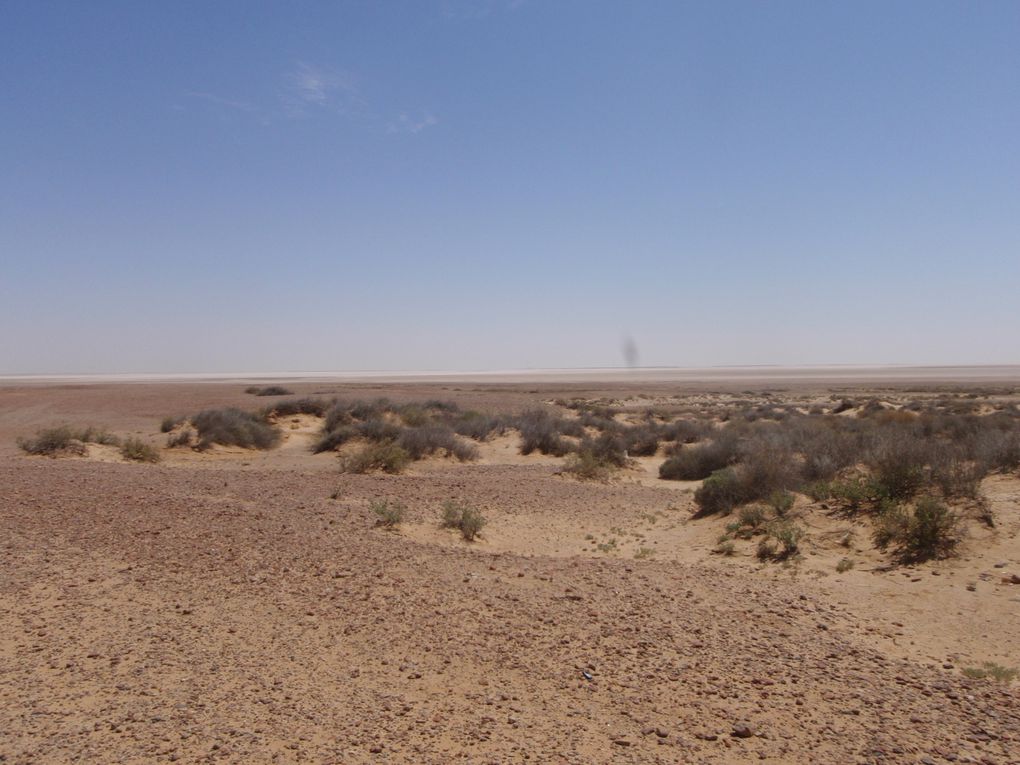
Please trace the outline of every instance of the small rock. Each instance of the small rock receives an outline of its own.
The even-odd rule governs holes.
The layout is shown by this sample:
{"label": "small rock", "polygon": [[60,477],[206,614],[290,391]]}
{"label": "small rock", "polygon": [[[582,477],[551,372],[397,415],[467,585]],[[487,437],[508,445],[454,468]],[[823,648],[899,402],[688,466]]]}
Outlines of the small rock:
{"label": "small rock", "polygon": [[734,725],[731,735],[737,738],[750,738],[754,733],[753,729],[748,723],[739,723]]}

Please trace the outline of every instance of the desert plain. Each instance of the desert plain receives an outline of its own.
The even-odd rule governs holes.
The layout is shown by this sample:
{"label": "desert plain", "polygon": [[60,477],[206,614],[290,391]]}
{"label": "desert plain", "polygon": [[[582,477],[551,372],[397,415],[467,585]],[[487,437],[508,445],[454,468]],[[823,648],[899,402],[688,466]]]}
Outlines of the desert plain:
{"label": "desert plain", "polygon": [[[874,494],[849,497],[870,470],[852,459],[829,470],[826,481],[845,481],[831,496],[803,479],[777,500],[773,494],[708,512],[697,502],[705,479],[663,479],[658,471],[671,454],[699,449],[729,431],[767,443],[780,428],[818,420],[870,439],[898,427],[951,448],[995,418],[998,439],[1014,438],[1020,425],[1020,369],[667,373],[188,380],[6,380],[0,383],[0,762],[11,763],[548,763],[1020,763],[1020,581],[1020,474],[1006,460],[985,468],[960,495],[922,480],[902,506],[911,509],[928,494],[954,513],[953,544],[928,558],[876,543],[878,512]],[[460,459],[439,449],[396,469],[341,470],[364,441],[369,416],[398,428],[466,422],[465,413],[497,423],[480,437],[455,436],[467,449]],[[225,408],[259,413],[277,434],[270,448],[168,443],[199,412]],[[115,443],[81,443],[49,455],[29,455],[17,442],[60,425],[94,428],[151,446],[156,462],[129,460]],[[649,425],[663,438],[601,471],[570,472],[579,449],[614,429]],[[539,411],[569,426],[550,453],[522,453],[521,421]],[[344,404],[337,446],[316,452],[326,420],[321,412],[272,413],[277,402],[303,399]],[[474,540],[441,523],[449,505],[476,510],[486,521]],[[769,529],[797,529],[791,548],[768,547]],[[803,474],[813,455],[777,450]],[[692,423],[688,440],[664,437],[680,419]],[[273,384],[291,393],[256,397],[245,389]],[[360,417],[352,406],[385,398],[388,403]],[[738,472],[746,455],[737,445],[729,461]],[[379,509],[400,508],[387,523]]]}

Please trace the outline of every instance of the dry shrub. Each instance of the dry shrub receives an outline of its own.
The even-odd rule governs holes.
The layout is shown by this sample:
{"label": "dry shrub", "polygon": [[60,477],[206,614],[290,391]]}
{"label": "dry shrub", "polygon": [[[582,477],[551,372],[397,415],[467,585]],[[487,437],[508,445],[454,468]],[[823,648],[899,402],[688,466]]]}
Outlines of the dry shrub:
{"label": "dry shrub", "polygon": [[137,438],[128,438],[122,443],[120,451],[121,455],[125,458],[134,461],[152,463],[160,462],[161,456],[159,451],[154,447]]}
{"label": "dry shrub", "polygon": [[199,439],[197,449],[206,449],[215,444],[265,450],[274,447],[280,439],[280,433],[276,428],[257,415],[234,408],[205,410],[190,418],[190,422],[197,432]]}
{"label": "dry shrub", "polygon": [[405,450],[393,443],[380,443],[376,444],[367,444],[351,454],[343,456],[341,460],[341,472],[346,473],[361,474],[377,470],[392,474],[397,474],[403,471],[410,463],[411,459]]}

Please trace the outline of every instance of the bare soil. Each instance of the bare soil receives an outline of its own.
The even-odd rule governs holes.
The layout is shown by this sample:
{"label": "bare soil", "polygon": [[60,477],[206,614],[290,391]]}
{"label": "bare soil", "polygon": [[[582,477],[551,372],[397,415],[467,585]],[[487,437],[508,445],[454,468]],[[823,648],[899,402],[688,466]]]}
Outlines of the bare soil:
{"label": "bare soil", "polygon": [[[821,763],[1020,763],[1020,684],[968,678],[962,670],[987,663],[1020,667],[1020,584],[1008,583],[1020,570],[1020,477],[995,474],[983,483],[997,522],[994,530],[971,522],[958,558],[910,567],[895,566],[868,542],[866,530],[800,496],[793,511],[809,531],[800,559],[786,565],[759,563],[747,541],[729,558],[712,553],[726,519],[692,519],[694,483],[658,480],[660,457],[644,458],[610,482],[582,482],[559,473],[560,458],[518,455],[513,434],[484,443],[476,463],[429,458],[401,475],[340,475],[335,455],[309,453],[320,421],[305,415],[280,420],[284,440],[271,451],[165,449],[160,419],[215,406],[262,407],[238,381],[0,384],[0,762],[618,763]],[[774,400],[827,400],[831,395],[916,396],[964,389],[930,375],[881,381],[784,379],[779,383],[743,376],[707,381],[580,377],[566,380],[286,381],[298,395],[454,400],[465,409],[513,413],[563,397],[609,398],[649,405],[770,393]],[[126,463],[114,447],[90,445],[85,457],[30,457],[19,452],[14,439],[60,423],[100,426],[159,445],[164,459],[156,465]],[[489,521],[479,540],[469,544],[438,524],[443,503],[451,498],[480,508]],[[377,527],[369,503],[382,499],[404,502],[408,517],[395,531]],[[981,395],[1016,398],[1016,382],[998,376]],[[855,565],[840,574],[835,566],[846,557]]]}

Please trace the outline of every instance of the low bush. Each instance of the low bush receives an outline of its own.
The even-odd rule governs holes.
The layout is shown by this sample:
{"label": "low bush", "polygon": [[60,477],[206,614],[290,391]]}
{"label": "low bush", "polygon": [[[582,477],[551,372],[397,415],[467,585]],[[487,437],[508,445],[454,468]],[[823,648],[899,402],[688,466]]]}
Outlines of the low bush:
{"label": "low bush", "polygon": [[447,455],[455,457],[462,462],[477,459],[479,450],[474,445],[460,440],[449,427],[438,425],[426,425],[426,426],[404,429],[396,438],[396,443],[407,452],[412,460],[418,460],[438,452],[443,452]]}
{"label": "low bush", "polygon": [[276,416],[283,417],[303,414],[319,417],[323,416],[329,406],[328,402],[322,399],[306,397],[307,398],[291,399],[276,402],[262,411],[264,417]]}
{"label": "low bush", "polygon": [[173,430],[186,421],[186,417],[166,417],[162,420],[160,429],[162,433],[168,433]]}
{"label": "low bush", "polygon": [[91,427],[81,428],[73,428],[66,425],[63,425],[38,431],[34,437],[17,439],[17,445],[25,452],[34,455],[54,456],[61,453],[70,454],[85,454],[85,443],[94,443],[107,445],[118,445],[120,439],[104,430]]}
{"label": "low bush", "polygon": [[759,544],[755,554],[759,560],[768,560],[779,561],[786,560],[799,553],[799,545],[804,535],[804,529],[785,519],[779,519],[770,523],[767,528],[767,535]]}
{"label": "low bush", "polygon": [[999,665],[993,662],[984,662],[981,667],[976,667],[964,668],[962,671],[965,676],[972,679],[991,679],[1000,682],[1008,683],[1020,676],[1020,670]]}
{"label": "low bush", "polygon": [[377,501],[371,503],[370,508],[377,518],[376,525],[387,528],[393,528],[399,525],[403,520],[406,512],[406,508],[401,502]]}
{"label": "low bush", "polygon": [[589,449],[582,449],[575,453],[568,455],[562,472],[583,480],[606,481],[619,469],[619,465],[600,456]]}
{"label": "low bush", "polygon": [[506,424],[504,419],[500,417],[469,411],[460,416],[453,424],[454,431],[459,435],[467,437],[477,441],[484,441],[495,435],[502,435],[506,429]]}
{"label": "low bush", "polygon": [[[543,454],[562,457],[573,450],[572,445],[563,438],[566,421],[552,415],[544,410],[533,410],[517,417],[515,423],[521,434],[520,454],[527,455],[537,451]],[[583,435],[583,429],[578,435]]]}
{"label": "low bush", "polygon": [[134,461],[153,463],[159,462],[161,458],[159,451],[154,447],[137,438],[128,438],[122,443],[120,451],[121,455],[125,458]]}
{"label": "low bush", "polygon": [[471,542],[477,537],[487,521],[478,510],[464,504],[451,500],[444,503],[443,507],[442,524],[443,528],[458,528],[465,541]]}
{"label": "low bush", "polygon": [[351,454],[343,456],[341,460],[341,472],[360,474],[380,470],[386,473],[395,474],[402,472],[411,462],[411,458],[404,449],[391,442],[384,443],[368,444]]}
{"label": "low bush", "polygon": [[264,450],[275,446],[280,437],[279,431],[260,417],[254,414],[234,408],[205,410],[189,419],[199,438],[196,449],[204,450],[215,444]]}
{"label": "low bush", "polygon": [[659,469],[659,477],[668,480],[697,480],[706,479],[715,472],[726,467],[736,460],[737,452],[737,445],[735,440],[721,438],[703,445],[683,447],[661,465]]}
{"label": "low bush", "polygon": [[731,468],[726,468],[712,473],[695,492],[694,498],[698,508],[695,517],[717,514],[728,514],[739,504],[744,501],[743,487],[736,471]]}
{"label": "low bush", "polygon": [[167,439],[167,448],[188,447],[193,445],[196,433],[189,428],[185,428],[176,433],[170,434]]}
{"label": "low bush", "polygon": [[918,562],[950,556],[959,541],[959,520],[953,511],[941,502],[931,497],[924,497],[917,502],[912,512],[900,506],[890,506],[877,519],[874,531],[874,539],[877,546],[883,549],[893,547],[897,558],[902,562]]}
{"label": "low bush", "polygon": [[272,396],[293,395],[293,391],[278,385],[272,385],[263,387],[255,386],[251,386],[245,389],[245,393],[261,397]]}

